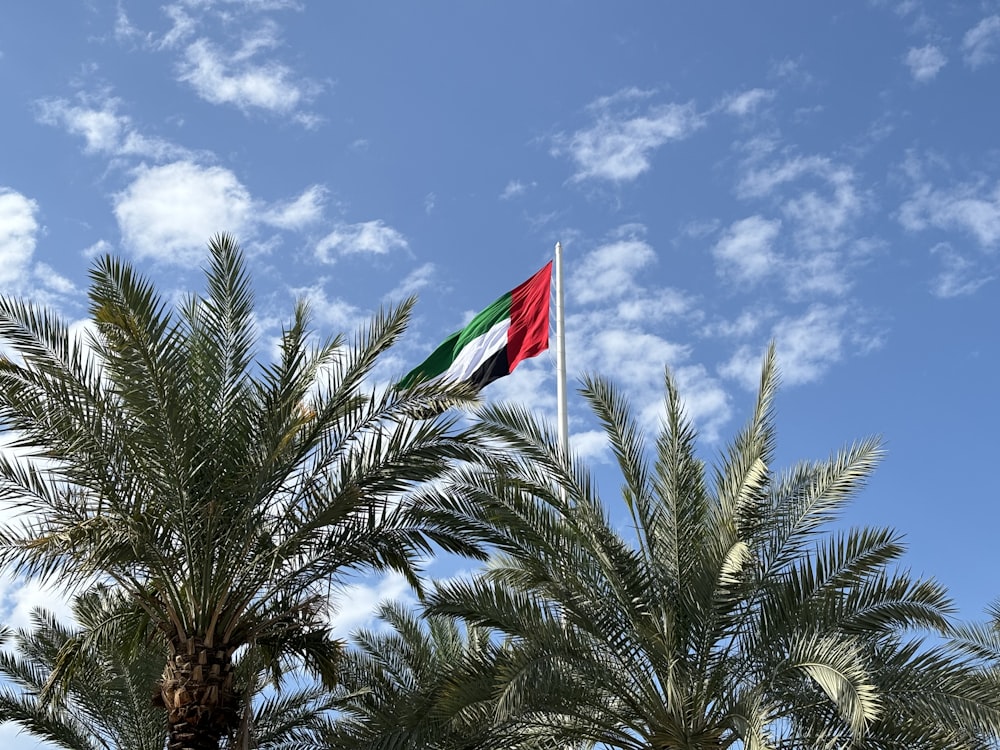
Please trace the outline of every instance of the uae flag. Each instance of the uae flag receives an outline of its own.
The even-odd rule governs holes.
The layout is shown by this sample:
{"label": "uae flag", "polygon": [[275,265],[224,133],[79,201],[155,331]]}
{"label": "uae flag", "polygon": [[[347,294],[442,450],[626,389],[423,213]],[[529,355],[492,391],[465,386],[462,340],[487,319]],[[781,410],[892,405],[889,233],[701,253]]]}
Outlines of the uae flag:
{"label": "uae flag", "polygon": [[452,334],[421,364],[400,380],[399,386],[404,388],[420,382],[438,379],[452,383],[469,383],[478,389],[512,372],[519,362],[537,355],[548,348],[551,261],[531,278],[501,297],[475,316],[465,328]]}

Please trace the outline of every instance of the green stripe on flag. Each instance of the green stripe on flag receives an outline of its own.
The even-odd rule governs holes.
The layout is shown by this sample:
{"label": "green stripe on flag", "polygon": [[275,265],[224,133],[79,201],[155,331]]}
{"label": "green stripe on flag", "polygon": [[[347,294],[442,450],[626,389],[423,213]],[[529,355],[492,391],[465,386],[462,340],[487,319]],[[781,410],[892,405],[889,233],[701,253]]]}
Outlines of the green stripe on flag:
{"label": "green stripe on flag", "polygon": [[510,317],[511,294],[507,293],[495,301],[475,316],[466,327],[448,336],[423,363],[409,373],[400,381],[399,386],[404,388],[426,380],[430,380],[446,372],[464,348],[476,339],[490,331],[498,323]]}

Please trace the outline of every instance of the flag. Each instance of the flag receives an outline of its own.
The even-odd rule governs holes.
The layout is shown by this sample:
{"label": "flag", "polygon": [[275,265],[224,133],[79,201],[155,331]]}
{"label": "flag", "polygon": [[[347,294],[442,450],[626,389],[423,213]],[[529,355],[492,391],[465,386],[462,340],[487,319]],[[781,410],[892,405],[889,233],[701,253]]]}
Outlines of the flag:
{"label": "flag", "polygon": [[474,317],[466,327],[450,335],[424,362],[409,373],[400,381],[399,386],[404,388],[428,380],[439,379],[452,383],[469,383],[478,389],[512,372],[519,362],[537,355],[548,348],[551,261],[531,278],[498,299]]}

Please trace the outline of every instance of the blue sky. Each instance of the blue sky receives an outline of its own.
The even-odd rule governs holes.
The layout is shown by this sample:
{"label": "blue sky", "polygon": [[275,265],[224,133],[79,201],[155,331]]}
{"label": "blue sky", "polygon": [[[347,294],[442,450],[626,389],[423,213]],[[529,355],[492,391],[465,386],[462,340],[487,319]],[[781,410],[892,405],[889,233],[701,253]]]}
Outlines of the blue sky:
{"label": "blue sky", "polygon": [[[663,365],[673,368],[711,455],[740,425],[750,404],[760,357],[769,339],[777,342],[784,384],[778,402],[781,465],[818,457],[872,432],[885,436],[887,459],[848,520],[892,525],[907,533],[909,566],[940,579],[952,590],[963,618],[976,618],[1000,592],[995,576],[997,407],[997,282],[1000,239],[1000,2],[914,0],[837,3],[613,3],[510,0],[500,3],[243,0],[89,1],[73,3],[6,3],[0,13],[0,291],[47,302],[74,321],[83,318],[87,268],[95,255],[109,251],[130,258],[170,294],[199,287],[207,239],[223,229],[240,237],[256,278],[264,349],[299,295],[311,298],[320,330],[350,331],[380,307],[416,293],[420,299],[410,331],[380,372],[385,379],[404,373],[471,314],[542,267],[558,239],[565,245],[569,372],[605,372],[629,392],[647,425],[656,425]],[[554,415],[554,358],[545,354],[489,388],[488,397],[524,399],[545,415]],[[16,624],[47,594],[28,581],[3,582],[0,616]],[[607,454],[579,402],[569,408],[574,444],[603,473]],[[356,588],[344,624],[364,618],[362,603],[402,589],[392,580]]]}

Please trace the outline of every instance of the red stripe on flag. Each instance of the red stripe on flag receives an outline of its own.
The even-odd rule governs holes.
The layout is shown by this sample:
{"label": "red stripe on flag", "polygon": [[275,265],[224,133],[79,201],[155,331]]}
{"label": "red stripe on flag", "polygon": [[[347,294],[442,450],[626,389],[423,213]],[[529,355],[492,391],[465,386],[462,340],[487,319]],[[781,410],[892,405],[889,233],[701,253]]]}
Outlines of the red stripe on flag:
{"label": "red stripe on flag", "polygon": [[548,348],[550,293],[552,263],[551,261],[538,272],[511,292],[510,323],[507,346],[508,372],[512,372],[520,361],[535,356]]}

